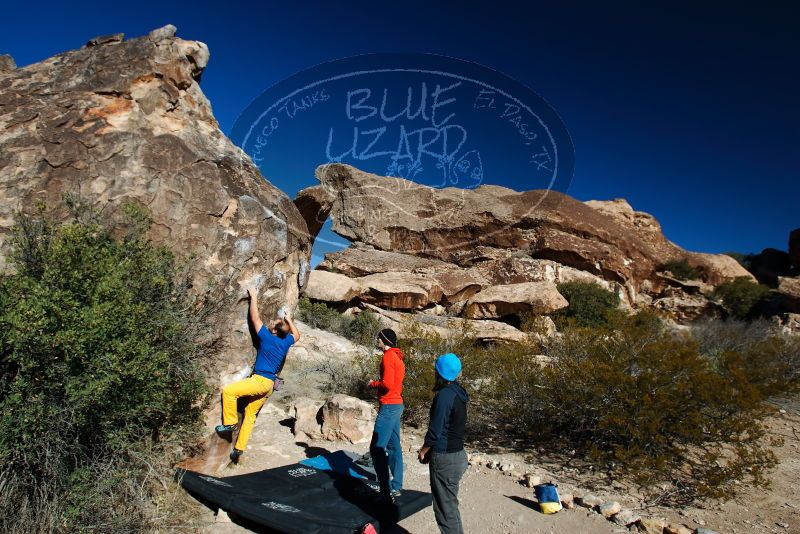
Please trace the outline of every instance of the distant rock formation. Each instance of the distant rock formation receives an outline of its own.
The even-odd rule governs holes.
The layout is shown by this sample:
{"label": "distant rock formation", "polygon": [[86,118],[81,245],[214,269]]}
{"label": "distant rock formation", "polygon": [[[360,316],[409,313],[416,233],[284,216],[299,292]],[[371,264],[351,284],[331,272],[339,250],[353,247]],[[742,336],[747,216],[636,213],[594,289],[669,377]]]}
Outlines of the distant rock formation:
{"label": "distant rock formation", "polygon": [[[489,184],[472,190],[453,188],[435,189],[403,179],[373,175],[344,164],[321,165],[316,172],[320,184],[301,191],[295,200],[310,228],[318,229],[329,215],[335,232],[355,243],[341,252],[328,254],[318,269],[350,278],[329,286],[330,275],[311,273],[313,277],[328,277],[310,286],[312,299],[328,300],[318,289],[338,287],[336,302],[358,301],[396,310],[418,310],[439,306],[449,315],[482,318],[521,315],[524,310],[546,314],[562,306],[548,288],[548,306],[534,303],[530,287],[519,284],[591,281],[618,293],[627,307],[656,306],[684,321],[714,310],[703,295],[725,281],[754,277],[731,256],[688,252],[667,240],[654,216],[634,210],[625,200],[580,202],[562,193],[542,190],[519,192]],[[660,273],[663,263],[684,259],[699,271],[702,280],[682,282]]]}
{"label": "distant rock formation", "polygon": [[[175,37],[175,26],[166,26],[137,39],[125,40],[121,34],[90,39],[84,47],[17,69],[9,57],[0,57],[0,246],[6,241],[17,211],[29,209],[40,199],[52,208],[60,204],[63,193],[74,193],[106,209],[112,216],[123,201],[134,201],[149,208],[153,216],[152,239],[169,245],[178,255],[191,260],[194,289],[201,291],[213,284],[237,300],[244,296],[246,286],[259,285],[263,311],[270,313],[285,303],[293,304],[306,283],[311,245],[304,220],[288,196],[265,180],[251,160],[221,132],[198,82],[210,56],[205,44]],[[241,300],[226,310],[221,327],[227,347],[219,362],[209,364],[224,379],[251,362],[253,351],[246,321],[246,301]],[[4,264],[5,248],[0,248],[0,269]]]}

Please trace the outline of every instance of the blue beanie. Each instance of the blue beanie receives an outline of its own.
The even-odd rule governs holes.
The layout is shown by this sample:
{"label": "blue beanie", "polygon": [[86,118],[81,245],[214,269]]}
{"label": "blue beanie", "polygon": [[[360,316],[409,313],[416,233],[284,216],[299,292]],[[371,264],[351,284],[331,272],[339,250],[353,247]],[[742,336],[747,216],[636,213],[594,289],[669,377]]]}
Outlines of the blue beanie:
{"label": "blue beanie", "polygon": [[462,369],[462,365],[460,360],[454,353],[448,353],[438,357],[435,362],[435,369],[442,378],[448,381],[454,381],[460,373]]}

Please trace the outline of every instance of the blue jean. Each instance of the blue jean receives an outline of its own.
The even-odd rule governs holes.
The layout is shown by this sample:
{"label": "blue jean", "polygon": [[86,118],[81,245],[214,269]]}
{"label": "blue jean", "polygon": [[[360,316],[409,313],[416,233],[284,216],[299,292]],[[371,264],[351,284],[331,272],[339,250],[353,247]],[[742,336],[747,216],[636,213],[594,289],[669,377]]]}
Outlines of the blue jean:
{"label": "blue jean", "polygon": [[387,404],[380,407],[375,423],[370,449],[376,473],[380,486],[381,493],[388,496],[391,491],[398,491],[402,489],[403,483],[403,463],[400,436],[401,417],[405,406],[401,404]]}

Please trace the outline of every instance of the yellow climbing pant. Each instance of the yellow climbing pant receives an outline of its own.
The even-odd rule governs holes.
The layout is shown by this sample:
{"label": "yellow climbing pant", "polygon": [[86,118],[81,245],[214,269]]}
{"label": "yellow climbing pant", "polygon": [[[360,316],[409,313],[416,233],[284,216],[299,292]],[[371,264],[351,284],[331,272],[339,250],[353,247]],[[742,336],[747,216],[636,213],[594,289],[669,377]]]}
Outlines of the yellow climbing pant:
{"label": "yellow climbing pant", "polygon": [[222,416],[224,425],[234,425],[238,422],[237,407],[238,398],[245,398],[246,403],[243,409],[243,420],[234,447],[239,450],[244,451],[250,436],[258,413],[273,391],[274,381],[259,375],[254,374],[248,378],[229,384],[222,389]]}

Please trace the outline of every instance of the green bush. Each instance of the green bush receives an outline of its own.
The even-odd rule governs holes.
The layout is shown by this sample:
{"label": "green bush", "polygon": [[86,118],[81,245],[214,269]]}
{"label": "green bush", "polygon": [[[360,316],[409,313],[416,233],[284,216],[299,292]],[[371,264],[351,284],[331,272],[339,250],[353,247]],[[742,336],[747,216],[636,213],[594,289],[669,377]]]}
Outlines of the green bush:
{"label": "green bush", "polygon": [[753,281],[745,277],[740,277],[732,281],[724,283],[717,287],[714,293],[714,298],[719,299],[726,310],[733,318],[742,319],[752,317],[756,305],[763,301],[770,293],[769,288]]}
{"label": "green bush", "polygon": [[151,527],[149,511],[152,497],[163,488],[155,481],[170,470],[181,445],[193,442],[209,392],[198,360],[217,349],[217,341],[205,333],[213,315],[211,302],[188,297],[188,285],[168,248],[153,245],[144,235],[150,221],[145,211],[133,205],[126,207],[128,231],[119,239],[92,214],[81,210],[70,223],[55,224],[44,214],[18,217],[9,256],[16,272],[0,275],[0,502],[5,510],[0,516],[0,530],[7,532],[79,532],[144,531]]}
{"label": "green bush", "polygon": [[619,297],[615,292],[607,290],[597,284],[589,282],[565,282],[557,285],[558,292],[569,302],[569,306],[554,316],[561,324],[575,324],[581,326],[598,326],[606,323],[609,312],[616,309],[620,302]]}
{"label": "green bush", "polygon": [[341,335],[358,344],[371,347],[376,333],[381,329],[381,322],[374,313],[363,311],[352,316],[343,314],[321,302],[315,303],[305,297],[301,297],[298,308],[298,318],[311,327],[326,330]]}
{"label": "green bush", "polygon": [[344,336],[355,343],[362,345],[371,347],[374,342],[374,338],[377,332],[381,330],[382,326],[377,316],[373,312],[362,311],[353,317],[345,327],[343,332]]}
{"label": "green bush", "polygon": [[312,327],[338,333],[342,331],[343,315],[321,302],[317,303],[313,302],[306,297],[301,297],[298,304],[298,319]]}
{"label": "green bush", "polygon": [[689,264],[688,260],[684,259],[670,261],[660,265],[659,270],[662,271],[667,271],[671,272],[673,277],[679,280],[696,280],[701,278],[701,274],[699,270]]}
{"label": "green bush", "polygon": [[530,378],[532,397],[527,423],[530,427],[567,441],[583,453],[591,462],[600,462],[650,488],[666,480],[673,482],[672,502],[686,502],[705,497],[726,497],[731,495],[734,481],[748,480],[756,485],[765,484],[765,471],[775,464],[775,457],[762,441],[764,430],[760,421],[770,411],[764,401],[765,391],[750,373],[746,353],[724,351],[713,360],[703,355],[694,339],[665,331],[656,317],[648,313],[629,317],[619,314],[606,328],[571,328],[549,346],[546,353],[555,362]]}

